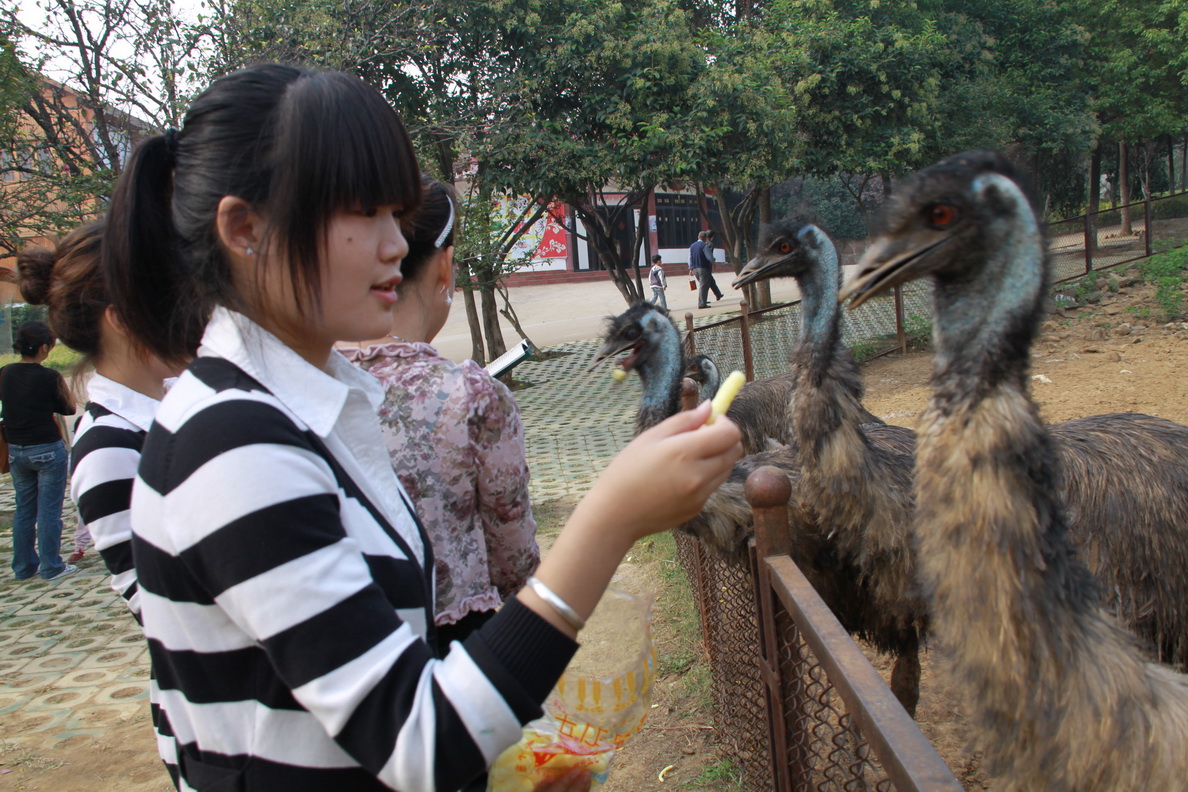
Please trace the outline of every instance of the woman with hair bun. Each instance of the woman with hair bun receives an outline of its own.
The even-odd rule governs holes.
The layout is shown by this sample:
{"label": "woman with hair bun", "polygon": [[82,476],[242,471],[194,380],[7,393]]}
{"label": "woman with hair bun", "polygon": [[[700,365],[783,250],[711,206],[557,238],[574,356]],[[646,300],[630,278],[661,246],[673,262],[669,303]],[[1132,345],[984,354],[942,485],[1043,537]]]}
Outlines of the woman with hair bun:
{"label": "woman with hair bun", "polygon": [[140,608],[136,573],[132,559],[130,511],[131,492],[144,440],[164,392],[164,379],[177,375],[183,365],[165,363],[132,338],[107,298],[107,283],[100,265],[104,224],[100,221],[83,226],[63,238],[53,250],[42,248],[28,250],[18,258],[19,283],[28,301],[47,305],[50,323],[62,343],[82,355],[77,371],[94,371],[87,381],[88,400],[76,428],[71,457],[71,495],[79,511],[80,529],[91,532],[103,561],[112,574],[112,587],[121,594],[138,622]]}
{"label": "woman with hair bun", "polygon": [[[392,468],[375,412],[385,397],[382,386],[335,351],[335,343],[375,338],[390,332],[407,245],[400,222],[421,203],[420,171],[403,123],[381,93],[352,75],[264,63],[221,77],[192,102],[181,130],[149,138],[134,151],[111,198],[103,252],[112,303],[128,329],[165,360],[191,351],[201,338],[197,357],[164,398],[148,436],[132,496],[132,527],[145,633],[158,684],[151,690],[159,748],[179,789],[300,792],[386,790],[421,792],[462,789],[521,736],[576,650],[575,638],[631,544],[642,536],[674,527],[697,513],[741,453],[737,428],[726,419],[705,427],[709,407],[680,414],[635,439],[595,482],[527,586],[478,629],[440,654],[434,622],[433,548]],[[667,486],[639,493],[638,481],[662,477]]]}

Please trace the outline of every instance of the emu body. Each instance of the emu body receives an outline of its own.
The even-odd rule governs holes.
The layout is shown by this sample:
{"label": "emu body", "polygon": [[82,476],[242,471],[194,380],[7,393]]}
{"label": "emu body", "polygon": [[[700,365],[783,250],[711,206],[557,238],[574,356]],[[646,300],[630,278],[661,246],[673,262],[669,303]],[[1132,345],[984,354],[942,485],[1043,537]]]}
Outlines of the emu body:
{"label": "emu body", "polygon": [[[1099,584],[1076,553],[1067,528],[1067,515],[1078,510],[1081,523],[1102,516],[1090,513],[1093,500],[1070,508],[1060,494],[1062,479],[1078,474],[1071,465],[1063,471],[1057,443],[1041,421],[1027,390],[1031,346],[1041,318],[1048,271],[1036,218],[1008,163],[994,154],[973,153],[950,158],[923,172],[897,193],[883,231],[863,259],[864,274],[844,291],[859,301],[912,278],[933,277],[936,351],[929,404],[921,419],[916,460],[917,554],[924,594],[931,606],[934,632],[971,704],[988,767],[1006,789],[1090,792],[1112,790],[1179,790],[1188,785],[1188,686],[1183,676],[1151,662],[1102,606]],[[1147,417],[1124,416],[1123,425],[1141,426]],[[1074,433],[1065,443],[1082,446],[1085,437]],[[1090,433],[1094,425],[1082,423],[1075,429]],[[1182,577],[1182,565],[1168,573]]]}

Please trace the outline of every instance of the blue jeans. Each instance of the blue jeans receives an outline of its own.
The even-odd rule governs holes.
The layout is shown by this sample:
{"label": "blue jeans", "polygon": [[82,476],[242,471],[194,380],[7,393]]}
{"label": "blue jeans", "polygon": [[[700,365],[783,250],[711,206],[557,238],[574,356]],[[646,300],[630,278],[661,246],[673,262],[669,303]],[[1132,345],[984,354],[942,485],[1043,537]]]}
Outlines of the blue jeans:
{"label": "blue jeans", "polygon": [[649,302],[654,305],[659,304],[663,309],[667,310],[666,297],[664,289],[653,285],[651,288],[653,296]]}
{"label": "blue jeans", "polygon": [[60,556],[62,525],[61,515],[68,470],[68,452],[62,440],[51,443],[26,446],[9,445],[9,456],[16,500],[16,508],[13,520],[13,557],[12,568],[16,579],[26,579],[38,572],[45,579],[51,578],[63,571],[65,565]]}

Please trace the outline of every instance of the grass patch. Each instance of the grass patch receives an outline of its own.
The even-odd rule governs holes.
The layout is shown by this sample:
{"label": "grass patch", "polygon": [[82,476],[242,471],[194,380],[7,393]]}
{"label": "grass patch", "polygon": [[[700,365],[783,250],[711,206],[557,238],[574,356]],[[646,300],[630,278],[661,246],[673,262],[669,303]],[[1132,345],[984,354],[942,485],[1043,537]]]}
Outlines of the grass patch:
{"label": "grass patch", "polygon": [[706,766],[696,778],[682,785],[683,789],[693,790],[710,789],[716,792],[741,792],[743,779],[741,771],[734,760],[725,759]]}
{"label": "grass patch", "polygon": [[[59,342],[51,351],[44,363],[45,366],[65,374],[71,374],[83,356]],[[0,356],[0,366],[18,362],[20,358],[19,354],[11,353]]]}

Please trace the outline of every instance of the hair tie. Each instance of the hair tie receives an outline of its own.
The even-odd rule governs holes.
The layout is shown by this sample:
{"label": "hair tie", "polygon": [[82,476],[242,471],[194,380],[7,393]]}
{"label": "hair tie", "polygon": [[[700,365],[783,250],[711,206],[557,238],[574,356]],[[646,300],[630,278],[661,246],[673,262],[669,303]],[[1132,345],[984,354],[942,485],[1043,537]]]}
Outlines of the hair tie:
{"label": "hair tie", "polygon": [[450,211],[447,222],[445,226],[435,241],[434,246],[435,249],[440,249],[449,235],[453,227],[455,216],[454,202],[447,196],[447,201],[449,205]]}
{"label": "hair tie", "polygon": [[168,151],[171,155],[176,156],[178,145],[178,130],[173,127],[169,127],[164,133],[165,143]]}

